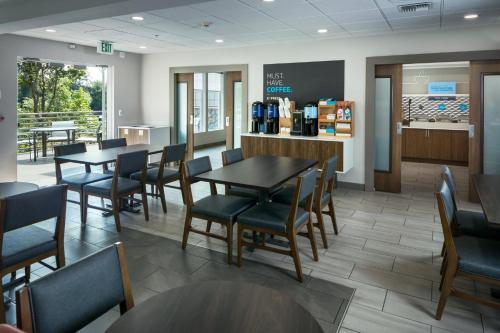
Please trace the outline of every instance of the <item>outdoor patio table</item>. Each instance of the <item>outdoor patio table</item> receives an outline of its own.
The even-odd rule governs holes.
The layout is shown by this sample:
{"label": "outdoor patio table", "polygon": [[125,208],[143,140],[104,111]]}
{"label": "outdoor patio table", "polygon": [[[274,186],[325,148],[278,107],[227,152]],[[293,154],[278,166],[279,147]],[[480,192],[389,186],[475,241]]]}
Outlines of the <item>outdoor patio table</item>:
{"label": "outdoor patio table", "polygon": [[67,143],[75,142],[75,133],[78,128],[74,126],[69,126],[65,127],[41,127],[29,129],[33,134],[34,161],[36,162],[37,156],[37,134],[41,132],[42,140],[42,156],[45,157],[47,156],[47,134],[49,133],[61,131],[65,131],[67,135]]}

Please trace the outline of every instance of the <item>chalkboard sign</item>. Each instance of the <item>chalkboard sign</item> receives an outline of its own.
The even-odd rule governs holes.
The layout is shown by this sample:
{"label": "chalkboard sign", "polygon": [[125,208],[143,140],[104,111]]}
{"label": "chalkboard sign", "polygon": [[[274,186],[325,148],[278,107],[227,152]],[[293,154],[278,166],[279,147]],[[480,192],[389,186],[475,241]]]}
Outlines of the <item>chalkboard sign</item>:
{"label": "chalkboard sign", "polygon": [[338,100],[344,100],[344,60],[340,61],[309,62],[301,63],[269,64],[264,64],[264,101],[274,100],[280,97],[284,98],[287,97],[291,100],[296,101],[297,108],[303,108],[306,103],[312,101],[317,101],[323,98],[334,98]]}

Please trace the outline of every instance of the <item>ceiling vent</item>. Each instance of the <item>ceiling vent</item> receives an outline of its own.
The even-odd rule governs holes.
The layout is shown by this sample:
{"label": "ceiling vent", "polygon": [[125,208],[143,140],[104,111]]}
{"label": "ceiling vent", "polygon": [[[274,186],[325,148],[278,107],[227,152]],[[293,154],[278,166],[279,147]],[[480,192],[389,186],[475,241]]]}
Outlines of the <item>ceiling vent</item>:
{"label": "ceiling vent", "polygon": [[420,2],[422,3],[407,4],[403,5],[399,5],[398,8],[399,12],[403,13],[404,14],[410,14],[420,12],[427,12],[431,9],[432,3],[430,2]]}

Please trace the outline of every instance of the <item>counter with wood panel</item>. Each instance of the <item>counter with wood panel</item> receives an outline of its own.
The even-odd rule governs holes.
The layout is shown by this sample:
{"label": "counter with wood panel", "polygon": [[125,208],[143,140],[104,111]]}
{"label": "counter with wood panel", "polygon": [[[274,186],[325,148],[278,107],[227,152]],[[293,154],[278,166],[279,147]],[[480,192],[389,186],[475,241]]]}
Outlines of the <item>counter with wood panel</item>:
{"label": "counter with wood panel", "polygon": [[245,157],[250,157],[260,155],[268,155],[285,156],[297,158],[318,160],[320,165],[326,160],[333,156],[337,155],[337,173],[346,173],[353,168],[354,160],[354,145],[353,138],[315,136],[311,137],[305,136],[295,136],[280,134],[275,135],[246,133],[241,135],[241,146]]}

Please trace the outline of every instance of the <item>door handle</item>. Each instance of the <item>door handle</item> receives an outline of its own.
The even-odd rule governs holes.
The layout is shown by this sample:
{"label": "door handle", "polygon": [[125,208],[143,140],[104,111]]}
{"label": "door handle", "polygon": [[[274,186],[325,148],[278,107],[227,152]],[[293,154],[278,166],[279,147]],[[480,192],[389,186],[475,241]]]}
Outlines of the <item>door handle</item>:
{"label": "door handle", "polygon": [[194,119],[193,115],[190,115],[190,118],[189,125],[193,125],[194,122],[193,117]]}
{"label": "door handle", "polygon": [[470,138],[474,138],[475,136],[475,126],[476,125],[473,124],[469,125],[469,131],[468,129],[469,137]]}
{"label": "door handle", "polygon": [[226,120],[226,127],[229,127],[230,125],[230,118],[231,117],[227,116],[225,122]]}
{"label": "door handle", "polygon": [[402,135],[402,122],[397,122],[397,135]]}

